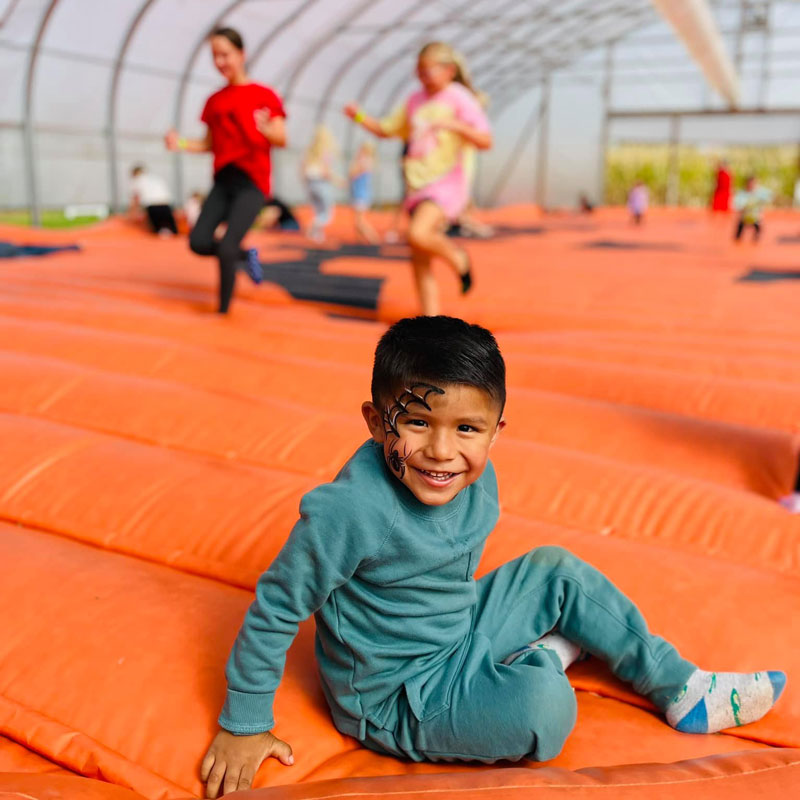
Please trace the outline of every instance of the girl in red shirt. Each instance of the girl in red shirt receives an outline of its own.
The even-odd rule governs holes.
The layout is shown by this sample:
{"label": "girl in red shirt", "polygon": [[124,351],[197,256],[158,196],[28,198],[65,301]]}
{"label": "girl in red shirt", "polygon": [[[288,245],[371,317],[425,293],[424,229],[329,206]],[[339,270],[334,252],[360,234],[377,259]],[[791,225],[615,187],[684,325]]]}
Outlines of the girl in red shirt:
{"label": "girl in red shirt", "polygon": [[[211,151],[214,156],[214,183],[190,236],[190,247],[197,254],[218,256],[220,270],[219,313],[227,313],[233,292],[237,268],[242,265],[257,284],[264,278],[256,249],[241,250],[241,242],[271,194],[271,147],[286,146],[285,113],[281,99],[272,89],[252,82],[246,72],[246,60],[242,36],[232,28],[218,28],[209,36],[215,66],[229,84],[208,98],[201,119],[208,127],[203,139],[183,139],[173,128],[164,138],[168,149],[199,153]],[[226,233],[216,241],[213,233],[222,222],[227,223]]]}

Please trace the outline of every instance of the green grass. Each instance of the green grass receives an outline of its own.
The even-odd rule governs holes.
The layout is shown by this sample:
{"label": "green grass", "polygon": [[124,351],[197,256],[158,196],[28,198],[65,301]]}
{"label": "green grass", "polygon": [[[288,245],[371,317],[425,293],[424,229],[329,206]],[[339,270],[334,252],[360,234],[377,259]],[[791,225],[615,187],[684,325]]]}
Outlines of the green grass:
{"label": "green grass", "polygon": [[[72,219],[67,219],[62,210],[54,209],[47,209],[41,211],[41,227],[57,229],[75,228],[92,224],[98,221],[98,217],[79,217]],[[0,224],[31,226],[31,216],[29,210],[9,210],[0,212]]]}
{"label": "green grass", "polygon": [[[747,174],[757,175],[760,183],[773,191],[773,203],[778,206],[791,206],[794,184],[798,174],[798,153],[796,145],[710,147],[683,145],[678,148],[678,204],[685,206],[705,206],[709,203],[714,184],[717,164],[720,159],[726,159],[734,177],[734,191],[743,186]],[[641,180],[648,186],[653,204],[663,204],[666,198],[669,158],[669,147],[665,144],[631,143],[614,145],[608,149],[606,164],[606,203],[613,205],[624,204],[629,190],[636,180]]]}

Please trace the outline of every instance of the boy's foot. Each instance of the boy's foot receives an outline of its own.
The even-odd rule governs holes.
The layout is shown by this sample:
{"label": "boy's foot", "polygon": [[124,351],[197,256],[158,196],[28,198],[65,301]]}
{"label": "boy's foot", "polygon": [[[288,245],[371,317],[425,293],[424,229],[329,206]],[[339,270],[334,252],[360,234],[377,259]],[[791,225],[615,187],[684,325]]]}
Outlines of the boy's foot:
{"label": "boy's foot", "polygon": [[462,250],[463,260],[464,267],[459,272],[461,283],[461,294],[467,294],[472,287],[472,283],[471,260],[466,250]]}
{"label": "boy's foot", "polygon": [[763,717],[780,697],[786,682],[785,673],[778,671],[766,671],[751,673],[713,673],[698,669],[690,677],[680,694],[671,702],[666,711],[667,722],[678,731],[689,733],[713,733],[725,729],[751,723]]}
{"label": "boy's foot", "polygon": [[509,655],[501,662],[505,664],[511,664],[524,654],[537,649],[546,649],[554,651],[561,662],[562,667],[565,671],[571,664],[587,655],[579,646],[566,639],[559,633],[551,632]]}
{"label": "boy's foot", "polygon": [[263,270],[259,259],[258,250],[255,248],[251,248],[246,251],[246,258],[244,264],[245,271],[256,286],[264,280]]}

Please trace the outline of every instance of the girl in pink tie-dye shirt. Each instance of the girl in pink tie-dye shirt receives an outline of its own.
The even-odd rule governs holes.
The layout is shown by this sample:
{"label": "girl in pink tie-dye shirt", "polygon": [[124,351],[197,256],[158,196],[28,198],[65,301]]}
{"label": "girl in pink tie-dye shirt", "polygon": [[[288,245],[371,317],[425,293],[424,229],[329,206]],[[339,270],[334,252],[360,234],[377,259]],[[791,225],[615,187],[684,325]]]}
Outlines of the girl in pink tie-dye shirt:
{"label": "girl in pink tie-dye shirt", "polygon": [[355,104],[347,105],[345,113],[377,136],[403,138],[408,144],[408,154],[404,161],[406,189],[405,207],[411,216],[408,235],[415,278],[423,313],[437,316],[440,312],[438,289],[431,267],[431,258],[443,258],[460,276],[463,294],[473,285],[469,254],[445,236],[446,226],[460,215],[469,201],[469,183],[465,165],[468,148],[488,149],[492,142],[488,120],[470,82],[461,58],[448,44],[433,41],[422,48],[418,56],[417,73],[422,86],[409,97],[404,104],[387,117],[379,119],[368,116]]}

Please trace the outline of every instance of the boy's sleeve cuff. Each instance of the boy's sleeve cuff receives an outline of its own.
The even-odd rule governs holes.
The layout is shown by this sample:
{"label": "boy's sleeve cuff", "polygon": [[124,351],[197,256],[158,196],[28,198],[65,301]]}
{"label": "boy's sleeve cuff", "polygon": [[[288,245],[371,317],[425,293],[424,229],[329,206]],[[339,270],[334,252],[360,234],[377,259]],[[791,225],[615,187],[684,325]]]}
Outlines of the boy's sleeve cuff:
{"label": "boy's sleeve cuff", "polygon": [[254,734],[269,731],[274,727],[274,720],[272,714],[273,692],[262,694],[247,693],[228,689],[225,703],[218,719],[220,726],[232,733],[243,735]]}

